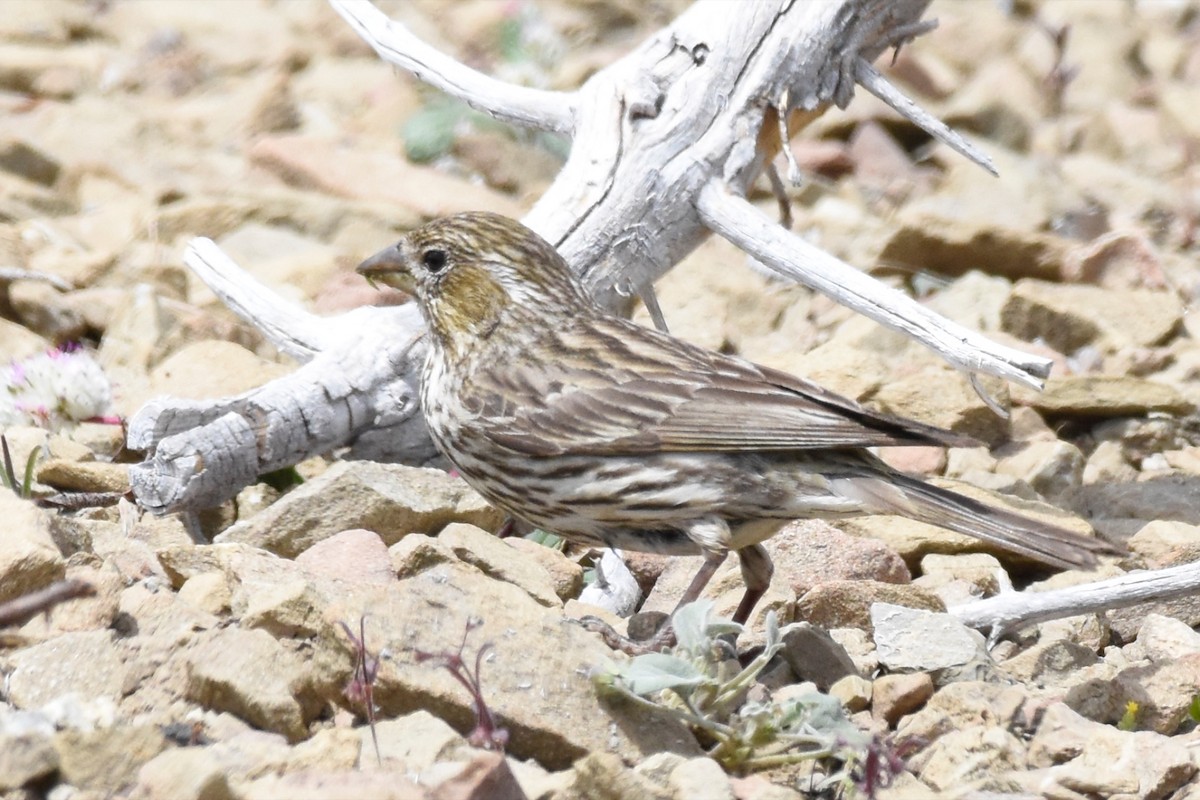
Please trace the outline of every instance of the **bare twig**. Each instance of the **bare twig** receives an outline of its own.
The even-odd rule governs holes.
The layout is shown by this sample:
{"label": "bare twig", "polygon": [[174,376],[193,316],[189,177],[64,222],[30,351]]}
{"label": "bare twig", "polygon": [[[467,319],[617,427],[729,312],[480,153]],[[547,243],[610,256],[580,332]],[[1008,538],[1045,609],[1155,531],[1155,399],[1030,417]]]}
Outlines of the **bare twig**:
{"label": "bare twig", "polygon": [[29,593],[0,605],[0,628],[22,624],[37,614],[46,611],[63,602],[78,598],[94,596],[96,591],[93,585],[81,579],[69,579],[56,582],[43,589]]}

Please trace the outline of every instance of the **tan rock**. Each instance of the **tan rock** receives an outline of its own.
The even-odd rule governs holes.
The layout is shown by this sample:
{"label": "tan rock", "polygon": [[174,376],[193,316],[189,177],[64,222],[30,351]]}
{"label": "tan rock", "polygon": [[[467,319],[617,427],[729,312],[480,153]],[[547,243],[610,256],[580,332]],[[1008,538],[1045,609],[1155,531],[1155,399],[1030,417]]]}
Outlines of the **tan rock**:
{"label": "tan rock", "polygon": [[920,754],[920,767],[916,770],[921,780],[937,790],[958,788],[999,773],[1023,768],[1025,760],[1025,745],[1005,728],[986,725],[977,725],[947,733]]}
{"label": "tan rock", "polygon": [[350,528],[365,528],[378,533],[389,546],[410,533],[435,533],[451,522],[465,522],[489,529],[499,526],[502,516],[461,480],[438,470],[368,462],[339,462],[317,477],[290,492],[262,513],[248,521],[238,523],[216,538],[218,542],[244,542],[292,558],[317,542]]}
{"label": "tan rock", "polygon": [[119,725],[109,729],[88,731],[68,730],[57,733],[53,742],[58,753],[60,772],[63,782],[87,790],[96,790],[114,794],[133,783],[141,767],[161,752],[168,745],[163,734],[155,725]]}
{"label": "tan rock", "polygon": [[210,748],[172,748],[162,752],[141,766],[137,778],[136,790],[148,800],[233,800],[223,766]]}
{"label": "tan rock", "polygon": [[262,385],[291,371],[289,367],[263,359],[241,346],[231,342],[209,340],[189,344],[162,361],[150,373],[151,391],[156,394],[192,399],[211,399],[239,394]]}
{"label": "tan rock", "polygon": [[75,693],[85,698],[104,697],[116,701],[126,693],[132,678],[126,659],[126,651],[109,629],[64,634],[18,651],[10,660],[12,668],[7,681],[7,698],[15,707],[27,709],[36,708],[68,693]]}
{"label": "tan rock", "polygon": [[537,563],[549,574],[555,592],[561,601],[565,601],[578,596],[583,587],[584,571],[580,565],[566,557],[561,550],[543,545],[522,537],[510,537],[504,540],[506,544]]}
{"label": "tan rock", "polygon": [[1071,285],[1023,279],[1016,283],[1001,313],[1001,322],[1004,330],[1029,342],[1041,338],[1063,353],[1072,353],[1084,345],[1093,344],[1107,348],[1157,345],[1168,339],[1182,323],[1183,306],[1173,292],[1142,289],[1127,289],[1114,293],[1100,287],[1077,284]]}
{"label": "tan rock", "polygon": [[57,752],[54,747],[50,736],[30,731],[23,733],[0,733],[0,791],[10,792],[41,781],[56,771],[59,765]]}
{"label": "tan rock", "polygon": [[[291,741],[298,741],[306,735],[308,723],[319,709],[309,686],[309,678],[300,658],[264,631],[228,628],[204,632],[187,654],[188,682],[186,692],[188,698],[210,709],[230,712],[261,728],[282,733]],[[272,666],[266,673],[260,667],[266,663]]]}
{"label": "tan rock", "polygon": [[944,605],[934,594],[910,585],[898,585],[873,581],[830,581],[815,586],[797,601],[796,614],[798,619],[826,628],[854,627],[871,631],[870,606],[877,602],[882,602],[934,611],[945,611]]}
{"label": "tan rock", "polygon": [[890,674],[879,677],[872,683],[871,698],[872,715],[877,719],[885,721],[893,727],[903,716],[917,710],[932,697],[934,690],[933,681],[927,673],[919,672],[906,674]]}
{"label": "tan rock", "polygon": [[116,464],[101,462],[80,462],[52,459],[41,463],[37,470],[37,480],[42,483],[64,491],[87,492],[125,492],[129,490],[128,466],[124,464]]}
{"label": "tan rock", "polygon": [[837,681],[828,689],[828,693],[839,700],[849,713],[855,713],[870,707],[873,691],[873,682],[858,675],[847,675]]}
{"label": "tan rock", "polygon": [[211,571],[198,574],[188,579],[179,589],[179,599],[213,615],[221,615],[229,613],[231,600],[230,588],[225,574],[220,571]]}
{"label": "tan rock", "polygon": [[1010,444],[999,449],[996,454],[1000,457],[996,467],[997,471],[1025,481],[1044,497],[1055,498],[1081,485],[1085,459],[1079,448],[1068,442],[1056,439],[1052,441],[1044,440]]}
{"label": "tan rock", "polygon": [[6,534],[0,537],[0,603],[41,588],[62,577],[65,570],[64,561],[52,535],[52,514],[37,507],[31,501],[19,499],[8,490],[0,487],[0,513],[5,521]]}

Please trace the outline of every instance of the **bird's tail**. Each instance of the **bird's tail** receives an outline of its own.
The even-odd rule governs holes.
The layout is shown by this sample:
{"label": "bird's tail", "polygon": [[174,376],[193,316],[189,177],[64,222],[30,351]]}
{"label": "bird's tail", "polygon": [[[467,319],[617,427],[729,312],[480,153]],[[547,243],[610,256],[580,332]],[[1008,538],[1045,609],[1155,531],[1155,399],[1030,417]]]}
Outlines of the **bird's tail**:
{"label": "bird's tail", "polygon": [[1060,568],[1091,568],[1097,564],[1097,556],[1105,554],[1118,555],[1124,553],[1119,547],[1000,507],[989,505],[951,490],[899,473],[893,473],[885,479],[856,477],[843,479],[848,484],[853,483],[852,493],[865,500],[864,505],[885,513],[896,513],[976,538]]}

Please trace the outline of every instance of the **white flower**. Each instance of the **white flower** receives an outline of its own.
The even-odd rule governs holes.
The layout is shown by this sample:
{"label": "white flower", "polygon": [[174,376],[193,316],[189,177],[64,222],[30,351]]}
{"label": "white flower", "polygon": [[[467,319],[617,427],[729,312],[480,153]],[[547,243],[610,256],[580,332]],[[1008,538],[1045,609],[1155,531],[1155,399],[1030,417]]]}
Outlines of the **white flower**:
{"label": "white flower", "polygon": [[0,425],[36,425],[55,428],[105,414],[111,407],[111,386],[99,364],[85,351],[75,346],[67,346],[15,362],[0,370]]}

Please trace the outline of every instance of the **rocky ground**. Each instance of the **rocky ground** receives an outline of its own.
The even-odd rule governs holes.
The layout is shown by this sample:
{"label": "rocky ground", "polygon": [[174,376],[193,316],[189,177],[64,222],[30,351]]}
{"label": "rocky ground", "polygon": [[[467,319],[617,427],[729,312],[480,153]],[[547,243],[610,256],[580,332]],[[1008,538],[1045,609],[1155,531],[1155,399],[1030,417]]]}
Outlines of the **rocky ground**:
{"label": "rocky ground", "polygon": [[[1026,626],[989,649],[944,608],[1015,586],[1037,591],[1200,559],[1200,353],[1189,309],[1200,292],[1200,6],[1193,2],[1017,2],[1015,12],[981,0],[932,5],[942,27],[903,50],[890,73],[925,106],[975,139],[997,161],[999,180],[944,149],[866,95],[816,121],[792,143],[808,182],[792,192],[796,229],[812,242],[921,297],[944,315],[1055,360],[1045,393],[984,381],[1012,416],[993,415],[961,377],[926,350],[803,289],[766,277],[727,243],[709,241],[658,286],[674,333],[798,373],[876,406],[975,435],[986,448],[885,452],[898,467],[976,486],[1126,545],[1131,554],[1092,573],[1052,573],[937,530],[889,517],[796,525],[770,542],[778,572],[742,645],[762,643],[766,612],[813,625],[792,630],[749,698],[774,703],[807,687],[831,693],[892,762],[887,780],[846,790],[900,800],[961,797],[1200,798],[1200,598],[1185,598]],[[262,482],[199,520],[213,544],[195,544],[181,518],[140,516],[129,504],[59,514],[0,488],[0,604],[66,578],[86,581],[95,591],[0,632],[0,796],[68,798],[772,798],[816,797],[810,765],[729,773],[708,756],[677,712],[599,694],[588,675],[615,659],[599,639],[568,620],[596,611],[580,601],[589,554],[489,535],[501,519],[459,480],[436,470],[329,459],[300,464],[301,486]],[[39,413],[0,405],[0,419],[17,473],[40,444],[35,491],[122,491],[131,455],[113,421],[64,424],[69,416],[128,416],[152,396],[217,397],[239,392],[294,369],[180,265],[188,238],[206,234],[275,291],[326,314],[379,300],[351,267],[427,217],[468,208],[520,214],[555,176],[564,144],[481,121],[380,62],[324,3],[6,0],[0,14],[0,350],[12,407],[38,374],[71,402]],[[685,2],[430,2],[384,4],[429,40],[501,78],[570,89],[677,13]],[[695,562],[632,557],[650,611],[671,609]],[[484,648],[481,695],[497,722],[478,726],[471,696],[449,667]],[[728,564],[708,593],[727,614],[739,595],[737,570]],[[36,355],[79,342],[101,370],[75,352],[36,362]],[[506,760],[476,745],[500,741],[507,734]]]}

